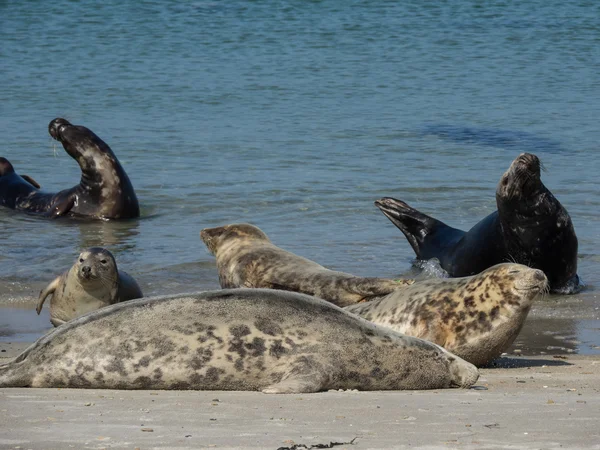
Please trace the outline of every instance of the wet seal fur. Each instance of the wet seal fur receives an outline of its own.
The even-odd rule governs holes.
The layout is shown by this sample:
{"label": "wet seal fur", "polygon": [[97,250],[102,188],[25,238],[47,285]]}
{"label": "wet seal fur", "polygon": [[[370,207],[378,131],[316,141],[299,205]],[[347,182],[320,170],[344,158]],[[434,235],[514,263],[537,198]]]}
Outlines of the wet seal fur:
{"label": "wet seal fur", "polygon": [[234,288],[238,287],[279,289],[298,292],[319,297],[340,306],[345,306],[384,296],[403,286],[411,284],[413,280],[393,280],[378,278],[364,278],[341,272],[330,270],[314,262],[286,251],[272,244],[268,237],[258,227],[248,224],[231,224],[220,227],[203,229],[199,234],[210,252],[216,257],[220,283],[222,288]]}
{"label": "wet seal fur", "polygon": [[39,214],[48,217],[66,216],[99,219],[122,219],[139,217],[139,207],[137,197],[128,176],[109,146],[90,130],[82,126],[73,125],[64,119],[58,118],[49,123],[49,132],[52,137],[62,143],[65,150],[79,164],[82,174],[79,185],[54,193],[46,193],[40,190],[40,185],[29,177],[18,175],[8,160],[0,157],[0,205],[13,209]]}
{"label": "wet seal fur", "polygon": [[552,292],[567,294],[575,293],[581,290],[582,285],[577,274],[577,259],[578,241],[568,212],[544,185],[540,177],[540,160],[533,154],[524,153],[517,157],[501,178],[496,191],[497,210],[482,220],[467,232],[449,226],[412,208],[404,202],[391,198],[383,198],[375,202],[376,206],[403,232],[419,259],[426,260],[436,257],[450,276],[458,277],[476,274],[489,267],[502,262],[515,262],[542,270],[548,278]]}
{"label": "wet seal fur", "polygon": [[136,281],[124,271],[119,271],[114,257],[111,252],[104,248],[92,247],[82,252],[72,267],[55,279],[41,291],[36,309],[38,316],[48,295],[52,295],[50,303],[50,321],[54,326],[58,326],[70,320],[100,308],[124,301],[143,297],[142,291]]}
{"label": "wet seal fur", "polygon": [[540,293],[547,291],[547,280],[542,271],[517,264],[504,263],[494,266],[475,276],[450,279],[429,279],[397,291],[382,299],[349,307],[345,309],[379,325],[386,326],[398,332],[428,340],[438,344],[476,366],[481,366],[495,359],[513,343],[522,328],[534,300]]}
{"label": "wet seal fur", "polygon": [[64,324],[41,338],[11,362],[0,366],[0,387],[58,387],[108,389],[156,389],[257,390],[267,393],[306,393],[338,388],[370,390],[425,389],[472,386],[478,378],[478,371],[474,366],[430,342],[400,334],[374,324],[320,299],[296,293],[264,289],[237,289],[140,299],[109,306]]}

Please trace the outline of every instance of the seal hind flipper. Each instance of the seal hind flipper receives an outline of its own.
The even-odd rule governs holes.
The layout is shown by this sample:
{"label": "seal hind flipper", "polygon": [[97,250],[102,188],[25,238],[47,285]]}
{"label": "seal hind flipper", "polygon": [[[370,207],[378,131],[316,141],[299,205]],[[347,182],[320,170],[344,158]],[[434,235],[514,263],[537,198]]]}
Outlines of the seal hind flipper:
{"label": "seal hind flipper", "polygon": [[20,175],[21,177],[22,178],[33,186],[37,188],[37,189],[41,189],[41,186],[31,177],[27,175]]}
{"label": "seal hind flipper", "polygon": [[36,307],[36,311],[38,315],[40,314],[44,303],[46,299],[49,295],[54,293],[60,282],[61,276],[57,277],[43,289],[40,292],[37,305]]}
{"label": "seal hind flipper", "polygon": [[409,242],[415,253],[418,259],[429,259],[433,257],[437,257],[440,249],[450,246],[459,240],[464,236],[465,232],[461,230],[453,228],[440,221],[418,211],[402,201],[389,197],[385,197],[376,201],[375,204],[394,225],[401,230]]}

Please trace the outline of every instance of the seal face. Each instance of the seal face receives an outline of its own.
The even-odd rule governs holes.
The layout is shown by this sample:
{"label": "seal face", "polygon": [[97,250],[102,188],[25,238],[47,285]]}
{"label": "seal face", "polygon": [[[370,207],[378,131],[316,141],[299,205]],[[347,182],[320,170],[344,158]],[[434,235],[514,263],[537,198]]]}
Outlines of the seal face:
{"label": "seal face", "polygon": [[217,265],[221,287],[226,288],[244,287],[251,288],[267,288],[293,291],[320,297],[341,307],[386,295],[403,286],[411,284],[413,280],[395,280],[357,277],[346,273],[330,270],[314,262],[286,251],[272,244],[266,234],[257,227],[249,224],[231,224],[220,227],[203,229],[199,235],[209,250],[217,259]]}
{"label": "seal face", "polygon": [[434,344],[374,325],[325,301],[297,293],[260,289],[236,289],[133,300],[98,310],[67,323],[44,336],[13,361],[0,367],[0,387],[70,387],[74,388],[260,390],[266,393],[314,392],[336,388],[371,390],[442,388],[456,386],[467,387],[475,383],[479,374],[474,366]]}
{"label": "seal face", "polygon": [[474,365],[481,366],[496,358],[512,344],[521,330],[535,297],[547,290],[547,279],[542,271],[517,264],[504,263],[494,266],[475,276],[450,279],[429,279],[397,291],[381,299],[345,308],[376,324],[388,327],[398,332],[421,338],[438,344]]}
{"label": "seal face", "polygon": [[48,217],[64,216],[81,217],[97,219],[119,219],[139,217],[139,206],[135,192],[127,175],[109,146],[90,130],[82,126],[73,125],[64,119],[58,118],[49,123],[49,132],[52,137],[62,143],[65,150],[80,165],[82,176],[78,185],[54,194],[41,191],[38,184],[28,177],[17,175],[8,161],[4,157],[0,163],[0,204],[13,209],[34,213],[38,213]]}
{"label": "seal face", "polygon": [[542,270],[548,278],[552,292],[569,294],[578,292],[583,287],[577,274],[577,259],[578,241],[568,212],[543,184],[540,175],[540,161],[536,155],[524,153],[515,159],[498,184],[496,196],[498,210],[486,217],[467,232],[449,226],[412,208],[402,201],[391,198],[384,198],[375,202],[376,206],[403,232],[419,259],[437,258],[449,275],[458,277],[476,274],[489,267],[502,262],[515,262]]}
{"label": "seal face", "polygon": [[51,323],[56,327],[74,318],[111,304],[142,297],[142,292],[136,281],[126,273],[118,270],[116,262],[111,252],[104,248],[92,247],[82,252],[69,270],[55,279],[40,292],[36,311],[39,316],[46,298],[51,294],[50,311]]}

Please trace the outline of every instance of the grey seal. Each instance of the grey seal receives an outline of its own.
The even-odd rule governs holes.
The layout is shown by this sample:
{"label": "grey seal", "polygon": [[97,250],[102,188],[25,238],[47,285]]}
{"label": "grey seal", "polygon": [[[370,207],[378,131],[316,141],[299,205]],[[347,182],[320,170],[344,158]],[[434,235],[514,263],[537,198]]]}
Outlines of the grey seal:
{"label": "grey seal", "polygon": [[104,248],[93,247],[84,251],[80,254],[72,267],[48,284],[40,293],[36,310],[38,316],[46,299],[51,294],[50,309],[50,319],[53,326],[58,326],[74,318],[108,305],[144,296],[136,280],[124,271],[119,271],[114,257],[110,251]]}
{"label": "grey seal", "polygon": [[72,124],[61,117],[51,121],[49,125],[49,134],[62,144],[66,152],[79,164],[81,171],[81,178],[78,185],[55,193],[48,193],[41,190],[39,184],[29,177],[18,175],[9,161],[0,157],[0,205],[13,209],[38,214],[45,217],[53,217],[64,216],[105,220],[135,218],[140,216],[138,200],[130,180],[111,148],[88,128]]}
{"label": "grey seal", "polygon": [[474,366],[434,344],[380,327],[325,301],[301,294],[267,289],[236,289],[201,293],[139,299],[113,305],[90,313],[60,326],[41,338],[11,362],[0,366],[0,387],[57,387],[107,389],[159,389],[256,390],[268,393],[306,393],[338,388],[370,390],[423,389],[472,386],[478,378],[478,371]]}
{"label": "grey seal", "polygon": [[494,266],[475,276],[450,279],[431,279],[418,282],[378,300],[351,306],[345,309],[376,324],[388,327],[398,332],[428,340],[440,345],[474,365],[481,366],[495,359],[513,343],[523,326],[534,300],[547,290],[547,279],[542,271],[517,264],[506,263]]}
{"label": "grey seal", "polygon": [[449,226],[412,208],[403,201],[391,198],[383,198],[375,202],[376,206],[403,232],[419,259],[424,260],[438,258],[442,268],[455,277],[474,275],[498,263],[515,262],[542,270],[548,278],[551,291],[566,294],[576,293],[583,287],[577,274],[577,262],[578,242],[571,219],[567,211],[541,181],[541,163],[536,155],[525,153],[517,157],[501,178],[497,186],[496,195],[497,210],[480,221],[467,232]]}
{"label": "grey seal", "polygon": [[312,261],[284,250],[272,244],[266,234],[256,226],[242,223],[204,229],[200,232],[200,236],[210,252],[216,257],[220,283],[223,288],[245,287],[252,288],[267,288],[294,291],[319,297],[340,306],[346,306],[386,295],[403,286],[411,284],[414,280],[397,280],[359,277],[346,273],[330,270]]}

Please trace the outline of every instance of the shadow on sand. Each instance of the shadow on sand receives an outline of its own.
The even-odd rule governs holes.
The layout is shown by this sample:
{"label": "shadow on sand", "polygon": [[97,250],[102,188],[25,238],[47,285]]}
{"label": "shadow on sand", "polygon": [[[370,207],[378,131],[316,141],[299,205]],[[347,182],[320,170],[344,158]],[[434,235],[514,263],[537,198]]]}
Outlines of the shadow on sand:
{"label": "shadow on sand", "polygon": [[538,358],[516,357],[501,357],[481,367],[490,369],[499,368],[516,369],[520,368],[537,367],[547,366],[551,367],[562,366],[569,366],[573,364],[563,359],[564,357],[560,355],[556,355],[556,357],[546,358],[542,359]]}

